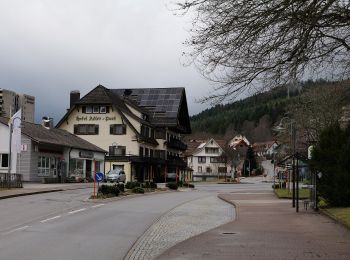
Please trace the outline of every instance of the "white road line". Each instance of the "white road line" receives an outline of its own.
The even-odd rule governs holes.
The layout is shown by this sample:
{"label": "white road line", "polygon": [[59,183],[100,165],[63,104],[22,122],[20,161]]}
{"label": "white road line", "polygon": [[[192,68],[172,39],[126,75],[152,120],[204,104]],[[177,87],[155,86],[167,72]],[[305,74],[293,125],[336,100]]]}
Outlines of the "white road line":
{"label": "white road line", "polygon": [[97,208],[102,206],[106,204],[98,204],[91,207],[92,208]]}
{"label": "white road line", "polygon": [[48,222],[48,221],[60,218],[62,216],[60,215],[50,218],[40,221],[42,223]]}
{"label": "white road line", "polygon": [[68,214],[73,214],[87,210],[85,209],[87,208],[84,208],[80,209],[68,212]]}
{"label": "white road line", "polygon": [[5,234],[9,234],[14,233],[14,232],[23,230],[31,226],[25,225],[27,226],[23,226],[12,230],[5,233]]}

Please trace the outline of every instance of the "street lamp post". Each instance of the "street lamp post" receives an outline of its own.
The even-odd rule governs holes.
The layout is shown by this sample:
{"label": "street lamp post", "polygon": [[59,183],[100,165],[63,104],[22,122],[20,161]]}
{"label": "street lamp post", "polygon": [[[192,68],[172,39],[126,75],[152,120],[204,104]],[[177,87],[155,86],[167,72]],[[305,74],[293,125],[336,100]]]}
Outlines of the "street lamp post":
{"label": "street lamp post", "polygon": [[[293,187],[292,196],[292,204],[293,208],[296,208],[297,213],[299,210],[299,205],[295,205],[298,204],[299,195],[299,191],[295,189],[299,189],[298,178],[299,173],[298,172],[298,158],[296,158],[296,132],[295,121],[292,119],[288,117],[283,117],[280,122],[278,126],[274,128],[277,131],[282,131],[287,129],[283,125],[283,121],[285,120],[289,120],[290,130],[290,143],[292,147],[292,183]],[[296,195],[297,197],[297,203],[296,200]],[[295,159],[297,159],[296,163]],[[294,164],[297,163],[297,165]]]}

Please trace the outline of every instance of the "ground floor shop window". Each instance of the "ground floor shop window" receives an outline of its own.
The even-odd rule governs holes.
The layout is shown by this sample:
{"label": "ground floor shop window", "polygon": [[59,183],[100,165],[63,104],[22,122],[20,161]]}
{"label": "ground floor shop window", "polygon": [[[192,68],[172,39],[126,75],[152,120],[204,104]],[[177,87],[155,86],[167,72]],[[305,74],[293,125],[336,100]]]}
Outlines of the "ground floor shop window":
{"label": "ground floor shop window", "polygon": [[42,177],[46,177],[53,176],[53,177],[57,176],[57,167],[59,159],[54,157],[46,156],[39,156],[38,159],[38,176]]}
{"label": "ground floor shop window", "polygon": [[80,159],[71,159],[69,163],[69,175],[70,177],[83,178],[84,174],[84,160]]}

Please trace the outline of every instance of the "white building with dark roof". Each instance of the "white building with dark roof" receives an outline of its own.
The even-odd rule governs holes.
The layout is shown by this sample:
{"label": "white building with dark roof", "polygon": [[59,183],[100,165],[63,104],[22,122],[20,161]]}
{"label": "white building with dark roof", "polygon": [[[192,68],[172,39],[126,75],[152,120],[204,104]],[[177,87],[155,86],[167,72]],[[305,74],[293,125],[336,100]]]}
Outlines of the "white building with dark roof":
{"label": "white building with dark roof", "polygon": [[105,172],[116,168],[123,169],[126,173],[128,181],[132,180],[145,181],[152,180],[158,182],[165,182],[169,176],[179,176],[180,172],[186,169],[186,164],[180,157],[181,152],[186,151],[186,146],[181,140],[182,135],[191,133],[185,89],[181,88],[109,89],[99,85],[83,97],[79,97],[76,91],[71,94],[71,106],[69,110],[56,127],[75,134],[109,152],[106,157]]}
{"label": "white building with dark roof", "polygon": [[227,143],[223,140],[216,140],[212,138],[211,139],[203,141],[192,140],[186,144],[189,148],[186,152],[187,163],[189,168],[193,169],[193,180],[196,181],[214,179],[225,178],[231,174],[227,166],[227,160],[223,149]]}
{"label": "white building with dark roof", "polygon": [[[22,121],[21,126],[21,152],[18,154],[12,152],[11,173],[18,173],[22,175],[24,181],[32,181],[59,182],[64,181],[68,178],[76,180],[92,180],[94,171],[104,171],[104,158],[106,151],[87,141],[64,130],[46,127],[42,125],[30,123]],[[8,118],[0,117],[0,133],[1,137],[0,146],[0,173],[7,173],[9,165],[9,133]]]}

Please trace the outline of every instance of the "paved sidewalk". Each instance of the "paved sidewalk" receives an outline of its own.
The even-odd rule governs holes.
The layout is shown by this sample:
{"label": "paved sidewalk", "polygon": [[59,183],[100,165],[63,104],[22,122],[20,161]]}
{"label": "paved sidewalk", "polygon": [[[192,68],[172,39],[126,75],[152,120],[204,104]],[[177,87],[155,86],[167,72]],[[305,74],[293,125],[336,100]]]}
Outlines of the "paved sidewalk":
{"label": "paved sidewalk", "polygon": [[154,259],[163,252],[180,242],[199,234],[229,222],[234,218],[234,207],[230,204],[214,196],[210,196],[188,202],[175,208],[164,215],[153,224],[134,245],[125,258],[127,260],[132,259],[134,260],[139,259],[141,260]]}
{"label": "paved sidewalk", "polygon": [[24,196],[43,193],[53,192],[67,190],[82,189],[89,188],[93,189],[93,183],[74,183],[54,184],[50,184],[30,183],[24,183],[22,188],[3,189],[2,191],[0,188],[0,200],[15,197]]}
{"label": "paved sidewalk", "polygon": [[262,192],[230,193],[219,196],[237,205],[237,217],[234,221],[182,242],[163,253],[158,259],[272,259],[350,259],[350,231],[324,216],[316,213],[303,211],[298,213],[291,206],[290,200],[279,200],[270,192]]}

